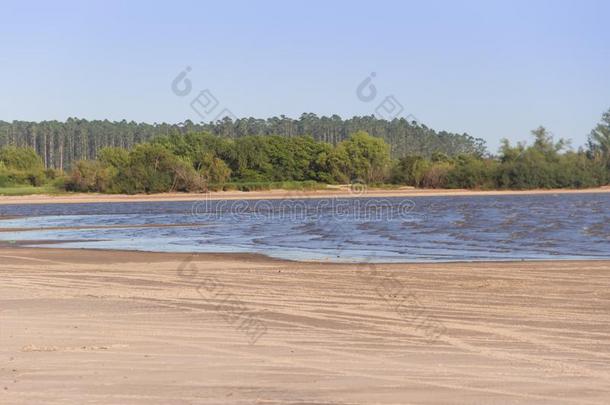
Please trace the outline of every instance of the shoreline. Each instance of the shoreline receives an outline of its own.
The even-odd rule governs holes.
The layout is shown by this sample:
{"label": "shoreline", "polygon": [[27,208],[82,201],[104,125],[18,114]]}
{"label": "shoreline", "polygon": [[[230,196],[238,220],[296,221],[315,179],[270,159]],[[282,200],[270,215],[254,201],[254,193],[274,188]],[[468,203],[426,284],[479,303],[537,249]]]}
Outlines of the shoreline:
{"label": "shoreline", "polygon": [[604,404],[610,394],[610,350],[607,343],[610,332],[610,261],[479,263],[382,264],[373,268],[350,264],[288,262],[235,254],[174,254],[56,249],[0,248],[2,326],[0,336],[0,355],[7,365],[0,371],[0,403],[120,403],[145,404],[180,403],[374,403],[390,405],[400,403],[461,404],[482,403],[575,404]]}
{"label": "shoreline", "polygon": [[[298,264],[327,264],[331,265],[343,263],[326,263],[293,261],[285,259],[274,258],[260,253],[238,253],[216,252],[189,253],[173,252],[158,252],[112,249],[63,248],[51,247],[34,247],[27,245],[23,245],[21,241],[17,241],[13,244],[0,241],[0,258],[19,257],[38,261],[44,258],[67,256],[70,260],[89,261],[103,260],[104,263],[156,263],[172,261],[185,262],[192,260],[203,260],[211,262],[220,261],[241,261],[249,263],[271,263]],[[56,242],[42,241],[35,241],[36,244],[52,245]]]}
{"label": "shoreline", "polygon": [[71,204],[96,203],[160,202],[181,202],[198,201],[203,199],[214,200],[242,200],[303,199],[377,197],[381,198],[402,197],[491,196],[513,195],[517,196],[569,194],[591,194],[610,193],[610,186],[596,188],[580,189],[546,189],[524,190],[477,190],[455,189],[419,189],[413,188],[387,189],[370,189],[360,192],[353,192],[347,187],[343,187],[321,190],[271,190],[242,192],[244,191],[223,191],[197,194],[191,193],[167,193],[142,195],[82,193],[55,195],[40,194],[23,196],[0,196],[0,205],[23,204]]}
{"label": "shoreline", "polygon": [[436,261],[375,262],[345,262],[314,260],[294,260],[270,256],[263,253],[243,252],[236,253],[230,252],[163,252],[121,249],[69,248],[30,246],[34,244],[51,246],[62,242],[42,241],[15,241],[15,243],[0,242],[0,258],[7,252],[26,252],[28,256],[45,256],[45,254],[57,256],[62,253],[85,257],[92,256],[105,256],[116,259],[120,258],[148,262],[153,262],[157,259],[164,261],[181,260],[186,262],[191,260],[221,261],[225,260],[264,263],[271,263],[291,265],[333,266],[373,267],[381,266],[391,268],[405,266],[421,266],[425,267],[444,266],[466,266],[523,265],[557,264],[568,265],[577,265],[585,263],[610,264],[610,259],[528,259],[484,260]]}

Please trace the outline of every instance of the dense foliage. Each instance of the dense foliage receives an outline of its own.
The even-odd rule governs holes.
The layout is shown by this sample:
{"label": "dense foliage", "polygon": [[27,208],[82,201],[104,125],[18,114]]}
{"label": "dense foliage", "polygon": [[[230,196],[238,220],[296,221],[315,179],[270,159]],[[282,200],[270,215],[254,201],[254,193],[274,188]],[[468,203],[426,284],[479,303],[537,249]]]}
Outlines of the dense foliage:
{"label": "dense foliage", "polygon": [[27,184],[35,186],[41,185],[44,181],[45,177],[44,167],[41,159],[32,148],[21,148],[9,146],[0,150],[0,187],[12,186],[19,184]]}
{"label": "dense foliage", "polygon": [[504,139],[498,158],[483,159],[470,155],[462,155],[451,157],[441,154],[435,154],[429,159],[419,156],[407,156],[400,159],[393,169],[391,179],[394,183],[407,184],[417,187],[440,188],[518,189],[553,188],[582,188],[606,185],[610,180],[610,150],[604,146],[610,144],[610,114],[604,114],[604,120],[592,134],[589,143],[589,151],[564,151],[568,143],[564,140],[554,140],[545,128],[541,127],[533,131],[534,143],[528,146],[522,142],[514,146]]}
{"label": "dense foliage", "polygon": [[205,133],[195,133],[158,137],[151,142],[137,145],[130,152],[120,148],[105,148],[99,152],[100,157],[94,161],[76,161],[66,185],[68,190],[130,193],[172,191],[201,191],[206,189],[223,187],[227,181],[248,185],[249,190],[257,183],[302,182],[318,183],[344,183],[354,179],[362,181],[384,181],[390,164],[389,149],[383,140],[359,131],[335,147],[307,136],[289,138],[278,136],[249,136],[232,140]]}
{"label": "dense foliage", "polygon": [[44,160],[30,147],[8,146],[0,149],[0,187],[18,184],[38,185],[50,181],[61,182],[67,190],[118,193],[150,193],[172,191],[199,192],[207,190],[235,187],[246,190],[275,187],[292,187],[302,184],[312,187],[324,183],[346,183],[356,181],[371,183],[392,183],[417,187],[438,188],[515,189],[552,188],[580,188],[606,185],[610,180],[610,111],[603,115],[601,123],[591,132],[586,149],[570,150],[565,140],[555,140],[543,126],[533,131],[533,142],[513,145],[504,139],[498,156],[486,157],[476,151],[450,154],[442,150],[428,154],[407,154],[397,159],[392,158],[391,147],[381,138],[359,130],[335,144],[317,140],[311,136],[250,135],[233,138],[216,135],[208,132],[168,133],[127,148],[117,146],[100,148],[95,159],[81,159],[74,162],[66,177],[62,179],[60,171],[45,168]]}
{"label": "dense foliage", "polygon": [[444,131],[438,132],[415,122],[410,122],[403,118],[390,121],[379,119],[372,116],[356,117],[345,120],[336,115],[329,117],[319,117],[314,114],[304,114],[298,119],[293,119],[283,116],[265,119],[243,118],[234,121],[228,118],[216,122],[196,124],[190,121],[178,124],[151,124],[130,122],[92,121],[70,118],[66,122],[52,121],[35,122],[15,121],[11,123],[0,121],[0,148],[9,145],[33,148],[42,158],[45,168],[68,169],[74,161],[95,159],[99,151],[106,147],[118,147],[130,149],[137,144],[150,141],[159,136],[183,135],[191,133],[207,132],[228,139],[236,139],[249,136],[266,135],[276,135],[292,139],[301,136],[311,136],[314,140],[336,145],[357,131],[365,131],[374,136],[384,139],[390,146],[392,157],[399,157],[409,154],[420,154],[427,157],[436,151],[452,155],[463,153],[483,154],[485,150],[485,142],[465,134],[448,133]]}

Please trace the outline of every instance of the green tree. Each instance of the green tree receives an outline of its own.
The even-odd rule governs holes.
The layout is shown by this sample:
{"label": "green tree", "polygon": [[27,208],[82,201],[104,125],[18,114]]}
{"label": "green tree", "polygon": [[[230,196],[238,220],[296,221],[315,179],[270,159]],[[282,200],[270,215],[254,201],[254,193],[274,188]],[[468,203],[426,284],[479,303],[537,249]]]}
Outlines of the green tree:
{"label": "green tree", "polygon": [[354,134],[348,139],[339,143],[336,149],[338,160],[342,162],[344,173],[352,180],[358,179],[369,183],[382,181],[386,177],[390,162],[389,146],[381,139],[371,136],[365,132],[359,131]]}
{"label": "green tree", "polygon": [[447,174],[447,180],[446,187],[450,188],[485,189],[496,188],[496,174],[499,163],[495,160],[491,159],[484,159],[471,155],[461,155],[453,159],[453,165]]}
{"label": "green tree", "polygon": [[75,162],[65,185],[67,191],[90,192],[98,192],[109,193],[114,191],[116,178],[116,170],[109,166],[97,161],[92,161],[83,160]]}
{"label": "green tree", "polygon": [[25,171],[33,171],[42,170],[44,167],[41,157],[37,155],[36,151],[30,147],[20,147],[8,146],[0,150],[0,162],[3,162],[7,169],[13,169]]}
{"label": "green tree", "polygon": [[609,170],[610,168],[610,110],[609,110],[603,114],[602,120],[591,133],[589,137],[588,144],[590,153],[593,158],[605,163]]}
{"label": "green tree", "polygon": [[154,193],[174,191],[202,191],[206,188],[204,181],[191,165],[179,158],[162,145],[154,144],[139,144],[129,154],[129,165],[118,174],[118,182],[120,190],[127,193]]}
{"label": "green tree", "polygon": [[29,147],[19,147],[10,146],[0,149],[0,183],[5,185],[28,184],[38,186],[43,184],[45,180],[44,166],[41,157],[37,155],[34,149]]}
{"label": "green tree", "polygon": [[102,164],[106,165],[111,166],[117,169],[121,169],[126,167],[129,164],[130,160],[129,152],[124,149],[116,147],[107,147],[100,150],[98,154],[98,159]]}
{"label": "green tree", "polygon": [[419,187],[423,185],[424,175],[431,165],[431,161],[419,155],[410,155],[399,159],[397,163],[392,169],[391,180],[394,183],[409,185],[415,187]]}

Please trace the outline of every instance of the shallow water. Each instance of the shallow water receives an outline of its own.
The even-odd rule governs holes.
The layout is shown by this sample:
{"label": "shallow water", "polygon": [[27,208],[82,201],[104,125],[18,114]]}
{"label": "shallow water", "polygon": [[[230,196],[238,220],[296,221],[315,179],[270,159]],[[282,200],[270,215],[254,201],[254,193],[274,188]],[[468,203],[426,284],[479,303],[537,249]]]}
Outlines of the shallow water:
{"label": "shallow water", "polygon": [[[383,198],[221,201],[117,203],[23,205],[0,206],[0,215],[21,217],[0,221],[0,228],[15,228],[16,231],[0,232],[0,241],[32,241],[32,247],[43,241],[62,242],[52,247],[114,249],[168,252],[242,252],[259,253],[283,259],[370,262],[423,262],[446,261],[575,259],[610,259],[610,194],[561,194],[557,195]],[[24,228],[38,228],[34,230],[19,231]]]}

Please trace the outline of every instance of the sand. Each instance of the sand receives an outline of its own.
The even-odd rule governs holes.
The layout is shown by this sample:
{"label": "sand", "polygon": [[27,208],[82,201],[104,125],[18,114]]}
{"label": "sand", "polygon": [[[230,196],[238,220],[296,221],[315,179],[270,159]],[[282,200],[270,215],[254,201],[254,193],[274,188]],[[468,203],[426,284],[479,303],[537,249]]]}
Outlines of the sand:
{"label": "sand", "polygon": [[490,404],[607,404],[610,400],[610,261],[551,262],[361,265],[286,262],[253,255],[191,255],[3,247],[0,252],[0,404],[128,403],[133,404]]}
{"label": "sand", "polygon": [[122,202],[197,201],[207,199],[215,200],[268,199],[298,199],[337,197],[345,198],[356,197],[406,197],[429,196],[475,196],[508,195],[571,194],[594,193],[610,193],[610,186],[584,189],[518,190],[494,190],[484,191],[457,189],[417,189],[410,187],[404,187],[397,189],[371,189],[343,186],[335,186],[329,189],[317,190],[276,190],[243,192],[239,191],[213,192],[204,194],[192,193],[170,193],[143,195],[118,195],[90,193],[78,193],[50,195],[0,196],[0,205],[11,204],[79,203]]}

